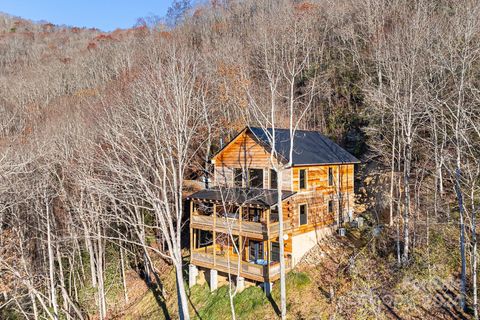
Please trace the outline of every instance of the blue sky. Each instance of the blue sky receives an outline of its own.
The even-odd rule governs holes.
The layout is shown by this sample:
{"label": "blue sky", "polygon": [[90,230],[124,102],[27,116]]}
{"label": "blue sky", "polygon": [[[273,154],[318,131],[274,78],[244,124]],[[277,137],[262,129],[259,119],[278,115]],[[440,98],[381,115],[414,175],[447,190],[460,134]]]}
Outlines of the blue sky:
{"label": "blue sky", "polygon": [[0,0],[0,11],[12,15],[36,21],[44,20],[59,25],[65,24],[65,25],[81,27],[94,27],[105,31],[109,31],[119,28],[127,28],[131,27],[136,23],[138,18],[155,15],[162,17],[166,14],[168,8],[171,4],[173,0]]}

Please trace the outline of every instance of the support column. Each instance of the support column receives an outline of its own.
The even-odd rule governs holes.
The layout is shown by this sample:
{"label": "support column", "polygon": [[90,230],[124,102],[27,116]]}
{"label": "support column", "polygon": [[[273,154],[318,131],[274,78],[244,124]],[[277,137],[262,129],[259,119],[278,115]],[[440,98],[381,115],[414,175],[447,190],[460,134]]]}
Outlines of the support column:
{"label": "support column", "polygon": [[211,292],[215,291],[217,289],[218,285],[218,271],[213,269],[210,269],[209,273],[210,275],[210,282],[209,280],[210,288]]}
{"label": "support column", "polygon": [[216,205],[214,202],[213,207],[213,265],[216,266],[216,216],[217,214],[216,209]]}
{"label": "support column", "polygon": [[189,266],[189,288],[192,288],[195,284],[196,286],[196,282],[198,274],[198,269],[195,265],[191,264]]}
{"label": "support column", "polygon": [[269,282],[270,278],[270,268],[271,248],[270,229],[270,224],[271,208],[269,208],[265,211],[267,216],[266,218],[267,230],[267,243],[265,253],[266,251],[267,258],[266,275],[264,275]]}
{"label": "support column", "polygon": [[266,295],[267,296],[271,296],[272,291],[273,287],[273,283],[271,282],[264,282],[263,284],[263,288]]}
{"label": "support column", "polygon": [[242,292],[245,288],[245,279],[243,277],[239,276],[237,276],[236,281],[237,292]]}
{"label": "support column", "polygon": [[244,248],[243,243],[242,228],[243,212],[243,208],[241,205],[239,208],[239,227],[238,246],[238,255],[240,255],[239,263],[240,263],[239,273],[239,277],[241,277],[243,268],[242,266],[243,260]]}

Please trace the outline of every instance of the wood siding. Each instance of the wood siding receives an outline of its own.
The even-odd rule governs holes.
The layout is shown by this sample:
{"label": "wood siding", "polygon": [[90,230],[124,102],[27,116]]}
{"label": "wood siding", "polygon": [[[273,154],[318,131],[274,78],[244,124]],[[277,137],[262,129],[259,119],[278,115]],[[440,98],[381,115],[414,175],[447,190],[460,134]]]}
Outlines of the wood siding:
{"label": "wood siding", "polygon": [[[237,137],[224,149],[214,157],[214,175],[215,185],[229,186],[233,186],[233,181],[234,177],[233,168],[243,168],[244,170],[253,169],[263,169],[263,180],[264,188],[268,189],[270,186],[270,169],[272,168],[270,160],[270,154],[260,143],[259,145],[251,133],[242,133]],[[287,170],[283,171],[282,186],[283,190],[292,190],[292,183],[291,170]]]}
{"label": "wood siding", "polygon": [[[337,221],[339,210],[344,218],[347,216],[349,211],[353,210],[354,202],[354,164],[346,164],[344,165],[323,165],[296,167],[292,168],[292,176],[293,190],[298,193],[288,201],[284,203],[284,211],[289,213],[283,217],[290,220],[292,230],[292,236],[311,231],[315,229],[331,225]],[[300,226],[299,205],[306,204],[307,208],[307,224]],[[299,175],[300,170],[306,170],[306,188],[302,189],[299,188]],[[329,186],[328,172],[328,168],[332,168],[333,174],[333,184]],[[328,201],[333,200],[333,212],[328,213]]]}

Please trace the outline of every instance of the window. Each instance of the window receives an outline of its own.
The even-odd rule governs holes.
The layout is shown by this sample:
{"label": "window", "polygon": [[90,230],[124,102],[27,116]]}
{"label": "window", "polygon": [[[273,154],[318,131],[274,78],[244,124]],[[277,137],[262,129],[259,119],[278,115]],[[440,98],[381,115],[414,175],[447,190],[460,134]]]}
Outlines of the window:
{"label": "window", "polygon": [[333,172],[333,168],[329,167],[328,170],[328,184],[329,186],[333,186],[334,180]]}
{"label": "window", "polygon": [[279,262],[280,260],[280,246],[278,242],[272,242],[271,245],[271,261],[274,262]]}
{"label": "window", "polygon": [[243,170],[239,168],[235,168],[233,169],[234,181],[234,186],[238,187],[242,187],[243,174]]}
{"label": "window", "polygon": [[263,169],[249,169],[249,187],[254,188],[263,188]]}
{"label": "window", "polygon": [[257,208],[250,208],[252,207],[248,208],[248,221],[255,222],[259,222],[261,217],[261,209]]}
{"label": "window", "polygon": [[270,212],[270,221],[271,223],[278,222],[279,220],[278,209],[276,208],[272,208]]}
{"label": "window", "polygon": [[307,216],[307,206],[306,204],[302,204],[300,205],[299,206],[299,211],[300,221],[300,225],[304,225],[307,224],[308,217]]}
{"label": "window", "polygon": [[306,187],[306,178],[307,180],[306,174],[306,170],[304,169],[300,169],[299,172],[299,188],[301,189],[305,189]]}
{"label": "window", "polygon": [[277,172],[275,170],[271,169],[270,170],[270,189],[277,189]]}
{"label": "window", "polygon": [[250,260],[252,261],[263,260],[264,255],[263,250],[263,242],[250,240],[249,243]]}
{"label": "window", "polygon": [[333,213],[334,209],[334,201],[332,200],[328,200],[328,213]]}

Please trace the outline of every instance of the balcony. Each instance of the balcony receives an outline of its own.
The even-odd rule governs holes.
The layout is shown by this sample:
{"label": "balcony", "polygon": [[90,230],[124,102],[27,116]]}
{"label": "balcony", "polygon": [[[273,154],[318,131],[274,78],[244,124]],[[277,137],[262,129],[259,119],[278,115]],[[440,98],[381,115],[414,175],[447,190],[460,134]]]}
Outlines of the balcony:
{"label": "balcony", "polygon": [[[234,254],[218,252],[214,252],[213,246],[209,246],[197,249],[196,249],[191,252],[191,263],[198,266],[217,270],[223,272],[241,276],[245,278],[257,281],[276,281],[280,276],[280,262],[271,262],[268,264],[264,265],[242,260],[239,261],[239,256]],[[286,271],[291,269],[291,257],[285,257]]]}
{"label": "balcony", "polygon": [[[253,238],[260,239],[266,239],[270,236],[271,237],[278,236],[279,230],[279,222],[274,222],[267,224],[265,221],[257,222],[241,220],[234,217],[232,218],[220,216],[207,215],[191,214],[190,228],[222,232],[225,233],[231,233],[235,235],[242,235]],[[284,230],[287,230],[291,227],[289,223],[284,222]]]}

